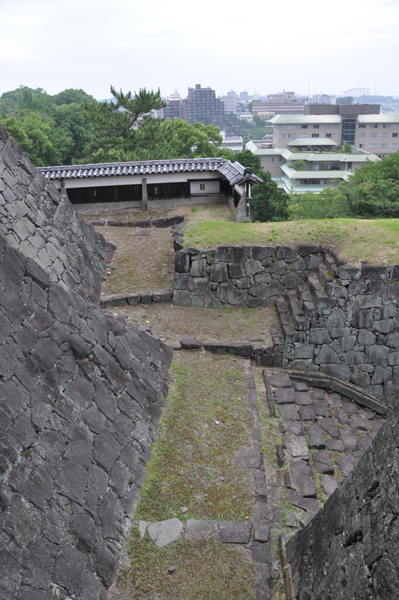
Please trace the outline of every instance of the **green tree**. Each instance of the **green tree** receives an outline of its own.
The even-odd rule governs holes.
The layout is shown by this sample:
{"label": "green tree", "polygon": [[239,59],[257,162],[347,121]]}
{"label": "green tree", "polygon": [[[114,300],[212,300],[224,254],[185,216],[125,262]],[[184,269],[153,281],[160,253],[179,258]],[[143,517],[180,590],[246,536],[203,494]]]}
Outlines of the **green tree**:
{"label": "green tree", "polygon": [[253,221],[267,222],[270,221],[283,221],[288,220],[290,216],[289,205],[289,196],[279,189],[276,183],[272,180],[270,172],[265,172],[262,167],[260,157],[253,154],[251,151],[247,150],[237,154],[236,158],[243,166],[251,168],[252,172],[263,180],[262,184],[252,186],[252,194],[251,213]]}
{"label": "green tree", "polygon": [[352,148],[350,143],[349,142],[345,142],[343,150],[344,150],[344,153],[349,154],[353,153],[352,152]]}
{"label": "green tree", "polygon": [[87,102],[93,102],[94,98],[81,89],[67,89],[51,97],[52,102],[57,105],[69,105],[73,103],[80,104]]}

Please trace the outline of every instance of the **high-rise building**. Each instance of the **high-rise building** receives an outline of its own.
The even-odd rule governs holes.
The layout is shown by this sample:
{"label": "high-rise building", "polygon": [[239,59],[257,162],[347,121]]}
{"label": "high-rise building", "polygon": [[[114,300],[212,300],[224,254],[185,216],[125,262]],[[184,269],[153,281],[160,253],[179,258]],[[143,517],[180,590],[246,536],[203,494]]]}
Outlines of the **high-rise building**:
{"label": "high-rise building", "polygon": [[240,100],[243,101],[248,101],[248,92],[246,91],[242,91],[244,92],[240,92]]}
{"label": "high-rise building", "polygon": [[196,84],[195,88],[188,88],[188,95],[187,99],[182,101],[182,116],[189,124],[193,124],[198,121],[206,119],[208,117],[211,119],[217,117],[224,117],[224,105],[220,99],[216,98],[215,91],[210,88],[211,87],[202,88],[200,84]]}
{"label": "high-rise building", "polygon": [[281,114],[303,114],[304,107],[304,103],[300,97],[296,96],[294,92],[286,92],[284,89],[282,93],[272,94],[267,95],[266,102],[257,102],[252,105],[252,113],[263,117],[272,113],[276,115]]}

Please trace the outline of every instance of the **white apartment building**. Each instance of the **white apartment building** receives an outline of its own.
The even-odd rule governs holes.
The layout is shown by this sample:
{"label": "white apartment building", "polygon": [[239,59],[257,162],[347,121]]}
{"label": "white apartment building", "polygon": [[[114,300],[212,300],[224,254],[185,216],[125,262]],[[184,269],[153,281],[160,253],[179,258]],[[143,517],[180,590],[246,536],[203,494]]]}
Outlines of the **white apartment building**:
{"label": "white apartment building", "polygon": [[337,150],[339,146],[347,142],[351,144],[352,148],[371,153],[376,155],[380,158],[390,155],[399,150],[399,114],[379,114],[379,105],[339,105],[333,106],[309,105],[305,108],[309,114],[299,115],[277,115],[270,121],[273,126],[273,144],[275,148],[294,148],[300,150]]}

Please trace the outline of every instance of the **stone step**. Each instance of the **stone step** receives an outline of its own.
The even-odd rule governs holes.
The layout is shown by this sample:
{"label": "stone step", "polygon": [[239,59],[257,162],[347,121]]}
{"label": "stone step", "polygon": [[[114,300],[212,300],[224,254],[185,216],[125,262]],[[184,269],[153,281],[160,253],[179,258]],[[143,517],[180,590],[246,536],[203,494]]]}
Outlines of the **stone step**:
{"label": "stone step", "polygon": [[326,283],[332,283],[334,282],[334,278],[331,273],[331,272],[328,271],[326,267],[323,263],[319,263],[316,270],[318,279],[323,288],[324,286],[325,288]]}
{"label": "stone step", "polygon": [[324,289],[320,283],[315,273],[307,276],[307,280],[309,287],[309,289],[312,295],[312,299],[313,303],[317,309],[328,309],[335,305],[335,300],[327,295]]}
{"label": "stone step", "polygon": [[306,284],[298,286],[297,291],[298,298],[299,300],[299,304],[306,316],[310,319],[314,319],[316,316],[316,308],[313,302],[313,299],[308,287],[307,288]]}
{"label": "stone step", "polygon": [[294,343],[295,339],[295,330],[287,304],[284,298],[279,298],[276,302],[276,307],[283,335],[285,342],[290,343]]}
{"label": "stone step", "polygon": [[287,293],[285,297],[286,302],[291,316],[292,322],[296,331],[304,331],[308,330],[310,325],[309,320],[304,312],[301,308],[299,299],[296,290]]}

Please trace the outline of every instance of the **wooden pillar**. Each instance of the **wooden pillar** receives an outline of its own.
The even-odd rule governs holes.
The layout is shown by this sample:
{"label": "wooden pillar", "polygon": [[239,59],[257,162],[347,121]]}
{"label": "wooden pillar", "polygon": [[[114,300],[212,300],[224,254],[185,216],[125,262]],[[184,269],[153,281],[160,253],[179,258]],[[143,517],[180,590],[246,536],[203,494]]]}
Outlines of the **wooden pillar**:
{"label": "wooden pillar", "polygon": [[148,199],[147,186],[147,182],[146,178],[142,178],[142,195],[141,208],[144,212],[148,210]]}

